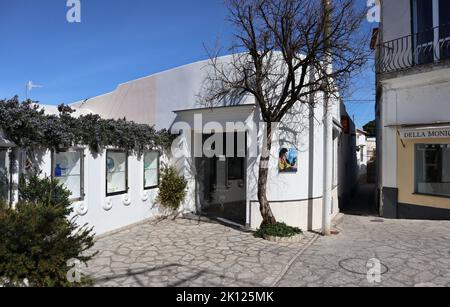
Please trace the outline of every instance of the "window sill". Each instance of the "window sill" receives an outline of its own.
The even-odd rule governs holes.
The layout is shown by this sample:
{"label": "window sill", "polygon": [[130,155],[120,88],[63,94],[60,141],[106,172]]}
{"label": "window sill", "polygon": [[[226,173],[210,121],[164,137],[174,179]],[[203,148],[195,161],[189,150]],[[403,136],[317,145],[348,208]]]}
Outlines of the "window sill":
{"label": "window sill", "polygon": [[107,192],[106,197],[112,197],[117,196],[124,195],[128,193],[128,191],[120,191],[122,192],[108,193]]}
{"label": "window sill", "polygon": [[157,186],[145,187],[144,186],[144,191],[154,190],[159,188],[159,185],[155,185]]}
{"label": "window sill", "polygon": [[417,192],[413,193],[413,195],[422,196],[426,196],[438,198],[446,198],[450,199],[450,195],[433,194],[424,193],[420,193]]}

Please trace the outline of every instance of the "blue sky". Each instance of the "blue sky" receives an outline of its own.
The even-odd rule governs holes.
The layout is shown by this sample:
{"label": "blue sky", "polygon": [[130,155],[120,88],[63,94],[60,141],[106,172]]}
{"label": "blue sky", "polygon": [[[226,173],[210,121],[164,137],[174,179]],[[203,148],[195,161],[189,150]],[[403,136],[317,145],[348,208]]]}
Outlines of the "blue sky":
{"label": "blue sky", "polygon": [[[82,0],[81,23],[71,24],[66,21],[66,0],[1,0],[0,5],[0,98],[9,98],[17,94],[21,99],[25,99],[25,84],[30,80],[45,87],[31,91],[30,98],[46,104],[70,103],[112,91],[118,84],[167,69],[207,58],[204,45],[214,46],[218,39],[225,45],[232,35],[230,27],[226,20],[226,11],[221,0]],[[359,101],[348,101],[347,106],[350,115],[354,116],[359,126],[373,118],[373,103],[358,100],[373,100],[374,85],[373,74],[370,68],[355,80],[355,92],[349,99]]]}

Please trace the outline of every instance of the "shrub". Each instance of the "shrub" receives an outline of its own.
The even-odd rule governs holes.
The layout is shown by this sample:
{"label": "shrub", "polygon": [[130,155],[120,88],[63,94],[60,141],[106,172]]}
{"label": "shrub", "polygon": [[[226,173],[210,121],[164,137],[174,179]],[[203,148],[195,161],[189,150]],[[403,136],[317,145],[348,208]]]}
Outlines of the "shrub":
{"label": "shrub", "polygon": [[171,167],[163,167],[161,174],[161,180],[160,184],[159,193],[157,197],[157,202],[164,207],[172,210],[177,211],[186,197],[186,192],[187,182],[185,178],[179,174],[175,168],[170,166]]}
{"label": "shrub", "polygon": [[94,242],[92,231],[85,226],[79,228],[74,218],[69,219],[72,210],[69,198],[70,193],[54,180],[46,178],[40,179],[36,173],[27,179],[21,178],[20,183],[20,201],[15,210],[0,206],[0,231],[2,238],[0,242],[0,281],[6,286],[24,286],[24,280],[28,281],[28,286],[43,287],[71,287],[91,284],[90,280],[82,276],[80,283],[70,283],[67,279],[67,274],[73,267],[68,266],[68,261],[74,259],[86,264],[95,254],[87,255],[87,250],[93,246]]}
{"label": "shrub", "polygon": [[303,233],[301,229],[294,227],[288,226],[284,223],[277,223],[273,225],[267,225],[261,226],[261,228],[257,230],[256,235],[257,237],[261,237],[262,238],[266,236],[283,237],[292,237]]}

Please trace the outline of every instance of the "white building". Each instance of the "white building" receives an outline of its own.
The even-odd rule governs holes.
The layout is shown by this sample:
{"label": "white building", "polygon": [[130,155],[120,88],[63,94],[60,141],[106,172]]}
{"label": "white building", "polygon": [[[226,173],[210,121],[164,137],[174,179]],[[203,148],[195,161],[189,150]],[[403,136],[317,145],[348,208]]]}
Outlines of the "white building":
{"label": "white building", "polygon": [[391,218],[446,219],[450,218],[450,32],[450,0],[382,0],[381,5],[382,20],[378,35],[377,62],[377,98],[378,140],[379,180],[378,185],[382,215]]}
{"label": "white building", "polygon": [[[45,152],[35,162],[45,174],[59,178],[73,192],[74,204],[80,222],[95,226],[95,230],[99,235],[164,213],[154,201],[158,191],[160,160],[176,165],[189,181],[188,197],[182,209],[182,213],[204,213],[255,229],[259,226],[262,220],[257,199],[258,162],[260,157],[262,128],[258,125],[262,120],[253,97],[248,97],[232,105],[206,109],[199,98],[208,69],[208,61],[202,61],[156,74],[119,85],[113,92],[72,104],[78,114],[95,113],[104,118],[125,118],[140,123],[155,125],[158,130],[164,128],[183,133],[178,140],[178,148],[184,153],[178,157],[160,157],[154,153],[148,153],[142,158],[131,156],[119,149],[108,150],[97,156],[91,155],[88,149],[82,147],[72,149],[60,154]],[[324,145],[321,119],[323,115],[323,105],[319,104],[314,110],[300,105],[276,130],[269,173],[268,198],[277,220],[306,230],[322,228],[323,162]],[[355,166],[352,158],[355,147],[351,136],[354,126],[345,111],[345,107],[339,101],[333,101],[334,140],[333,145],[333,207],[329,213],[332,218],[339,212],[339,197],[348,197],[356,181],[353,177]],[[235,157],[225,157],[221,155],[210,158],[201,155],[195,158],[196,146],[208,137],[207,125],[216,130],[218,124],[223,127],[226,137],[224,152],[231,148],[233,136],[238,140],[244,140],[244,150],[239,146]],[[295,160],[289,171],[281,172],[277,163],[281,151]],[[55,107],[43,106],[49,113],[56,112]],[[227,122],[243,124],[232,127]],[[22,169],[27,159],[21,159]],[[229,57],[223,57],[220,61],[227,61]],[[340,122],[344,118],[344,127]],[[198,142],[189,142],[194,139]]]}
{"label": "white building", "polygon": [[371,169],[376,161],[376,138],[370,137],[367,132],[361,129],[356,129],[356,153],[358,169],[358,177],[360,182],[367,182],[372,180],[374,170]]}
{"label": "white building", "polygon": [[367,167],[369,159],[368,154],[367,133],[360,129],[356,129],[356,146],[357,150],[356,153],[357,157],[358,173],[359,180],[363,180],[366,178],[367,174]]}

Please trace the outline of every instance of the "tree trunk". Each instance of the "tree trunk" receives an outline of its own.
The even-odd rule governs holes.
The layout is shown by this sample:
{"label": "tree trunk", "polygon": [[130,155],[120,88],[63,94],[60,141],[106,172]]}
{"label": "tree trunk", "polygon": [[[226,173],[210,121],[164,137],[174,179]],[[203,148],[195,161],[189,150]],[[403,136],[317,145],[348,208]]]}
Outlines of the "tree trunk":
{"label": "tree trunk", "polygon": [[264,136],[265,140],[267,145],[266,149],[263,148],[260,162],[259,167],[258,190],[258,198],[260,205],[260,209],[263,220],[261,226],[268,225],[272,225],[277,223],[272,211],[269,203],[267,199],[267,183],[269,168],[270,154],[272,146],[272,123],[267,123],[267,130]]}

